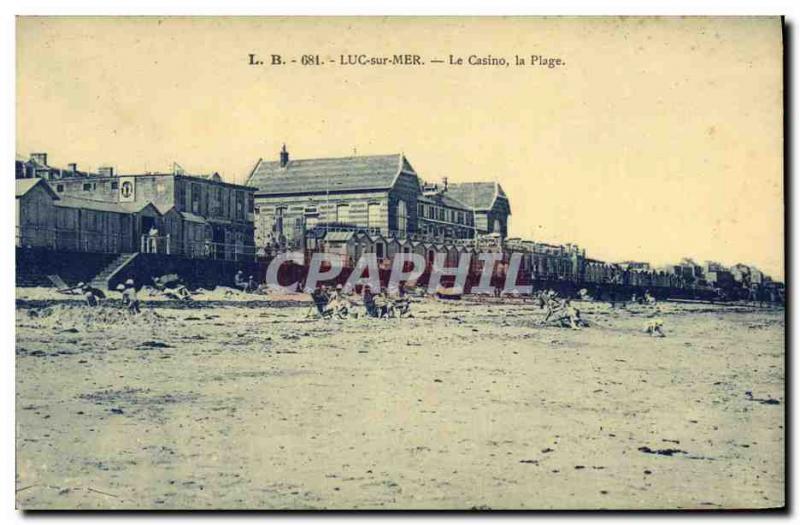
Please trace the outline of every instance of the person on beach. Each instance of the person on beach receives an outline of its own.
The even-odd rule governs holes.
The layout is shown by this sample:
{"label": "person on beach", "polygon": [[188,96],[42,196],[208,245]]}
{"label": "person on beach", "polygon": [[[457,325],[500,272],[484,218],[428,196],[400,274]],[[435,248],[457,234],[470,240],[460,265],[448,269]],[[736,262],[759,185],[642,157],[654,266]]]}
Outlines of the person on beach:
{"label": "person on beach", "polygon": [[663,331],[663,321],[660,317],[661,310],[660,307],[656,306],[651,314],[645,329],[645,332],[654,337],[665,337],[665,333]]}
{"label": "person on beach", "polygon": [[313,303],[317,310],[318,315],[323,318],[325,310],[328,303],[329,298],[324,288],[319,284],[317,284],[316,288],[312,291],[311,296]]}
{"label": "person on beach", "polygon": [[343,286],[339,283],[331,294],[325,308],[324,313],[332,317],[335,315],[341,318],[345,318],[349,315],[350,307],[350,302],[343,292]]}
{"label": "person on beach", "polygon": [[337,284],[335,288],[331,294],[329,299],[329,303],[336,302],[334,301],[339,301],[342,297],[343,291],[343,287],[341,284]]}
{"label": "person on beach", "polygon": [[378,317],[378,313],[375,300],[375,296],[368,285],[363,286],[363,293],[362,297],[364,306],[368,317]]}
{"label": "person on beach", "polygon": [[392,303],[385,288],[379,293],[374,296],[374,302],[376,313],[377,318],[388,318],[392,316],[393,312],[393,308]]}
{"label": "person on beach", "polygon": [[248,281],[244,279],[243,272],[242,270],[238,270],[234,277],[234,283],[236,287],[240,289],[244,292],[246,292],[248,287]]}
{"label": "person on beach", "polygon": [[572,330],[580,330],[579,322],[580,324],[580,313],[578,309],[573,306],[570,299],[566,299],[564,303],[564,313],[561,319],[563,325],[566,320]]}
{"label": "person on beach", "polygon": [[140,307],[138,298],[133,279],[128,279],[125,284],[123,295],[123,304],[127,305],[129,313],[134,314],[140,314]]}
{"label": "person on beach", "polygon": [[124,293],[126,288],[124,284],[119,284],[116,286],[116,290],[120,293],[122,297],[121,298],[123,306],[127,306],[128,304],[128,299],[125,293]]}
{"label": "person on beach", "polygon": [[103,298],[104,296],[101,291],[87,284],[80,283],[83,285],[80,288],[85,301],[86,301],[87,306],[92,307],[99,305],[99,299]]}
{"label": "person on beach", "polygon": [[545,318],[542,322],[542,324],[546,324],[563,306],[559,300],[558,301],[557,294],[553,290],[549,290],[549,291],[545,293],[544,300],[545,308],[547,309],[547,313]]}

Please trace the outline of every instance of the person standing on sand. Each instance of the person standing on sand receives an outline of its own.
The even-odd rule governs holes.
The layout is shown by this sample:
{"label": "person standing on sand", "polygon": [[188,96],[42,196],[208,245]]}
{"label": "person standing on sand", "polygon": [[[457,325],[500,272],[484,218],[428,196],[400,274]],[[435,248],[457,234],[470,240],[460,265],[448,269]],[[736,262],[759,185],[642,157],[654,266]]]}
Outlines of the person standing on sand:
{"label": "person standing on sand", "polygon": [[123,304],[127,304],[128,309],[129,313],[134,314],[140,314],[140,308],[136,290],[133,279],[128,279],[125,284],[125,288],[123,292]]}
{"label": "person standing on sand", "polygon": [[128,304],[128,299],[125,293],[124,293],[126,288],[124,284],[118,284],[116,287],[116,291],[120,292],[123,306],[127,306]]}

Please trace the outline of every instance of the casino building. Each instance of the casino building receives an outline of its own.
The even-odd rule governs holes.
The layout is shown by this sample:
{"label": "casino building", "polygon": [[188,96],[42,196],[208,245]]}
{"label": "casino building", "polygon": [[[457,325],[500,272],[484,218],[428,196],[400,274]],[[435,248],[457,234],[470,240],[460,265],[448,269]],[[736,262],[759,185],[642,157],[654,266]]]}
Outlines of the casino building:
{"label": "casino building", "polygon": [[410,161],[402,154],[302,159],[291,159],[285,145],[275,161],[258,160],[245,183],[255,190],[255,214],[256,246],[280,249],[302,246],[307,232],[332,231],[359,231],[395,239],[438,242],[456,242],[472,239],[479,235],[493,233],[504,239],[508,231],[508,218],[511,212],[509,201],[499,184],[492,182],[481,183],[449,184],[445,178],[441,184],[433,184],[421,180]]}

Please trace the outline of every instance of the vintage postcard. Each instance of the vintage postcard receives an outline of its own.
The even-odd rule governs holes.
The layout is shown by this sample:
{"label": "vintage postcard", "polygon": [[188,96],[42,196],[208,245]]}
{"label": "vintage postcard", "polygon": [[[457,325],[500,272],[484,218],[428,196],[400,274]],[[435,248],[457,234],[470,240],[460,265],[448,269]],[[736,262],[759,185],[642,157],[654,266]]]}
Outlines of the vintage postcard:
{"label": "vintage postcard", "polygon": [[493,510],[658,509],[779,509],[786,506],[783,23],[779,17],[18,17],[16,24],[16,502],[19,509]]}

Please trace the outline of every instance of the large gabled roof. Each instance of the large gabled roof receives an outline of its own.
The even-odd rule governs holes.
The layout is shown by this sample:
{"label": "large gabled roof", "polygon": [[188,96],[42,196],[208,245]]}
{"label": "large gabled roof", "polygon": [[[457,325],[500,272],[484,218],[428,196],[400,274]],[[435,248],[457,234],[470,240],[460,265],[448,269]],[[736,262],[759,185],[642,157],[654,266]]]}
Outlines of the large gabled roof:
{"label": "large gabled roof", "polygon": [[418,202],[421,202],[433,204],[440,204],[448,207],[470,211],[472,208],[467,204],[453,197],[453,195],[449,195],[449,190],[436,195],[422,195],[418,198]]}
{"label": "large gabled roof", "polygon": [[402,154],[357,156],[337,158],[308,159],[290,160],[284,168],[277,162],[267,162],[259,161],[247,181],[247,185],[257,188],[257,194],[291,194],[381,190],[391,188],[401,171],[416,175],[413,169]]}
{"label": "large gabled roof", "polygon": [[466,204],[472,208],[478,210],[486,210],[491,209],[497,197],[507,198],[501,186],[496,182],[469,182],[465,183],[452,183],[448,185],[447,192],[452,197]]}
{"label": "large gabled roof", "polygon": [[17,198],[22,197],[28,193],[32,189],[38,185],[41,184],[44,189],[55,199],[59,199],[58,195],[52,190],[49,185],[45,183],[43,179],[36,177],[32,178],[22,179],[16,179],[16,183],[15,194]]}

